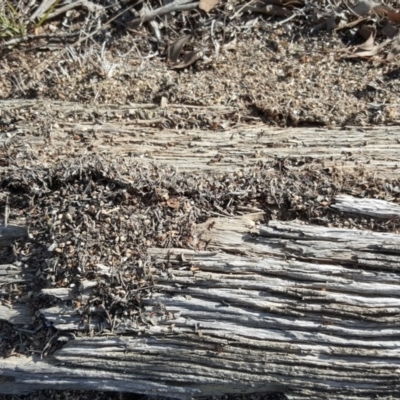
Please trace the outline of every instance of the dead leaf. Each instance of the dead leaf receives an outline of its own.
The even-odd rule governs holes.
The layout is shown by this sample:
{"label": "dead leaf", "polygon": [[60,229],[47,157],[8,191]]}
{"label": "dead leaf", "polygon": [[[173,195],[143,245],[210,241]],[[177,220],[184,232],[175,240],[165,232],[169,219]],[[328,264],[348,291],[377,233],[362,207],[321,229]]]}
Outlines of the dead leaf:
{"label": "dead leaf", "polygon": [[380,31],[383,35],[391,39],[395,38],[399,33],[399,29],[394,26],[388,21],[386,21],[386,24],[384,24]]}
{"label": "dead leaf", "polygon": [[360,17],[364,17],[370,14],[373,9],[378,6],[379,6],[379,4],[372,0],[363,0],[355,3],[353,6],[349,7],[352,12],[356,15]]}
{"label": "dead leaf", "polygon": [[179,38],[172,43],[168,43],[167,56],[167,62],[170,63],[174,64],[178,62],[179,56],[181,52],[184,45],[190,40],[191,36],[192,35],[186,35]]}
{"label": "dead leaf", "polygon": [[346,58],[368,57],[376,55],[378,46],[375,45],[375,37],[376,31],[373,27],[365,26],[359,29],[358,33],[363,37],[367,37],[364,43],[359,46],[351,48],[353,50],[352,54],[347,55]]}
{"label": "dead leaf", "polygon": [[208,13],[209,12],[218,4],[219,0],[200,0],[199,4],[199,8],[204,11]]}
{"label": "dead leaf", "polygon": [[394,9],[391,7],[385,4],[377,4],[372,8],[373,12],[379,15],[386,15],[393,12],[396,13]]}
{"label": "dead leaf", "polygon": [[171,66],[171,68],[176,69],[182,69],[187,67],[193,64],[198,60],[203,57],[203,52],[201,51],[191,51],[193,52],[186,53],[183,58],[183,60],[179,63],[175,65]]}
{"label": "dead leaf", "polygon": [[400,13],[395,11],[390,11],[386,13],[387,18],[392,22],[399,23],[400,23]]}
{"label": "dead leaf", "polygon": [[367,58],[372,57],[378,54],[387,44],[391,42],[391,39],[388,39],[378,45],[373,44],[373,40],[371,45],[371,40],[372,34],[371,37],[362,45],[356,48],[355,52],[352,54],[346,56],[346,58]]}
{"label": "dead leaf", "polygon": [[367,18],[361,18],[357,19],[348,23],[341,25],[338,26],[335,30],[337,31],[354,27],[367,20]]}
{"label": "dead leaf", "polygon": [[167,206],[170,208],[174,209],[178,209],[180,206],[180,201],[175,198],[169,198],[167,201]]}
{"label": "dead leaf", "polygon": [[356,49],[353,54],[348,55],[347,58],[354,58],[361,57],[359,58],[367,57],[371,57],[377,54],[379,49],[379,46],[373,44],[373,40],[371,45],[370,39],[368,39],[368,41],[364,43],[365,44],[357,48]]}
{"label": "dead leaf", "polygon": [[375,56],[378,52],[378,47],[375,48],[368,51],[363,51],[357,52],[346,57],[349,58],[367,58]]}
{"label": "dead leaf", "polygon": [[360,46],[364,46],[368,41],[369,40],[371,40],[371,35],[372,37],[372,42],[374,42],[376,35],[376,28],[373,26],[365,25],[363,26],[362,26],[358,29],[357,34],[361,36],[366,42],[362,45]]}

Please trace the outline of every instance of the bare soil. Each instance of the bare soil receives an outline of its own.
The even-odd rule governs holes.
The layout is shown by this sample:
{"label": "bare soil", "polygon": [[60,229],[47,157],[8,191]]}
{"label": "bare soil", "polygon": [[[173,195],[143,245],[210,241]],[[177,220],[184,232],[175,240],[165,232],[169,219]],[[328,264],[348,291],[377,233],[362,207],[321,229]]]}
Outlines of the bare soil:
{"label": "bare soil", "polygon": [[[227,119],[241,122],[262,121],[268,125],[293,126],[330,126],[384,124],[397,124],[400,120],[399,94],[400,92],[399,57],[388,58],[397,45],[398,24],[372,10],[362,13],[361,21],[342,1],[335,7],[329,2],[310,2],[296,1],[282,7],[290,17],[289,21],[282,17],[264,16],[258,12],[240,12],[246,4],[235,2],[222,3],[208,15],[197,11],[183,12],[155,19],[156,29],[146,23],[134,29],[111,22],[113,13],[95,17],[84,9],[73,10],[63,18],[52,19],[42,26],[34,28],[32,38],[14,45],[0,44],[2,63],[0,85],[0,99],[46,99],[70,101],[81,104],[102,105],[151,103],[157,105],[188,105],[206,107],[232,107],[236,111]],[[197,62],[186,68],[176,69],[170,60],[168,46],[190,33],[183,50],[199,50],[202,56]],[[177,112],[166,128],[209,127],[207,113],[194,116],[189,120]],[[335,15],[338,22],[330,29],[323,25]],[[373,46],[364,43],[371,30]],[[359,51],[369,46],[375,56]],[[392,42],[378,50],[376,46],[386,44],[385,40]]]}

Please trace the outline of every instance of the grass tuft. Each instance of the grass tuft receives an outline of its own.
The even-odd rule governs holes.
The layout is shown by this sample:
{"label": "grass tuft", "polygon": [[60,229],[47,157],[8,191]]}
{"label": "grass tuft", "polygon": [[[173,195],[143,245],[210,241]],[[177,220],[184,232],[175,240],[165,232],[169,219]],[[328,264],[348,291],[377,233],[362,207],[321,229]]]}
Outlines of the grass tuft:
{"label": "grass tuft", "polygon": [[26,26],[22,19],[20,14],[17,10],[11,3],[9,0],[5,0],[5,1],[0,9],[0,38],[12,38],[18,36],[22,36],[26,35]]}

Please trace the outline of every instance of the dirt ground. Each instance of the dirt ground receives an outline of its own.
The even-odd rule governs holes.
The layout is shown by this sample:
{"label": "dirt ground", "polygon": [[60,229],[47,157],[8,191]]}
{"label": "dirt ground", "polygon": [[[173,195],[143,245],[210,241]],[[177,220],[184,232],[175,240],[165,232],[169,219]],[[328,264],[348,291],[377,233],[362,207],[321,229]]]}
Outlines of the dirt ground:
{"label": "dirt ground", "polygon": [[[16,284],[0,293],[1,305],[28,299],[36,316],[33,325],[37,333],[32,337],[32,326],[25,333],[4,322],[0,322],[0,352],[4,357],[39,352],[48,355],[59,347],[57,332],[45,325],[37,310],[53,305],[54,299],[39,295],[42,288],[67,287],[92,274],[89,267],[100,262],[117,263],[131,279],[131,289],[147,285],[138,272],[147,259],[147,247],[191,247],[192,227],[215,215],[238,215],[252,209],[266,211],[266,219],[295,219],[326,226],[346,226],[398,233],[400,222],[350,218],[327,209],[336,194],[344,193],[399,201],[399,179],[385,179],[359,168],[349,173],[324,171],[312,160],[275,160],[248,170],[245,177],[241,171],[198,175],[152,165],[145,168],[127,155],[119,158],[110,152],[101,154],[88,142],[85,156],[80,150],[86,139],[71,127],[69,141],[62,145],[51,142],[52,132],[78,123],[103,125],[117,123],[121,126],[150,127],[161,135],[168,129],[225,131],[240,124],[243,129],[260,124],[270,127],[331,127],[396,125],[400,123],[400,61],[395,48],[399,26],[396,11],[362,10],[358,1],[351,10],[341,2],[311,2],[297,1],[276,3],[281,9],[267,12],[258,3],[221,2],[207,13],[199,8],[163,15],[141,25],[134,24],[142,5],[129,9],[130,17],[117,16],[122,7],[132,7],[129,2],[92,2],[106,10],[102,15],[82,7],[38,23],[28,22],[25,40],[0,36],[0,131],[2,147],[0,151],[0,210],[9,209],[8,221],[29,225],[34,242],[18,242],[13,248],[2,251],[1,258],[9,263],[22,262],[39,271],[28,295]],[[20,399],[142,399],[147,397],[125,394],[47,391],[26,396],[1,396],[3,400]],[[103,304],[115,316],[125,312],[125,307],[138,308],[138,298],[132,297],[125,303],[116,301],[118,289],[110,285],[102,288]],[[36,10],[21,2],[19,18],[23,21]],[[113,147],[112,134],[99,131],[92,133]],[[185,53],[199,58],[185,67]],[[89,266],[88,276],[81,276],[81,264]],[[183,52],[175,43],[184,36]],[[100,234],[104,247],[96,245]],[[161,5],[154,1],[153,10]],[[267,400],[268,396],[252,397]],[[271,185],[271,170],[275,180]],[[76,304],[86,310],[86,304]]]}
{"label": "dirt ground", "polygon": [[[4,40],[0,47],[2,61],[0,85],[0,99],[50,99],[102,105],[140,103],[217,107],[231,107],[235,109],[229,120],[250,122],[258,119],[269,125],[292,126],[337,126],[399,123],[400,66],[397,52],[398,20],[376,10],[362,11],[356,7],[349,11],[347,2],[336,1],[337,6],[325,1],[307,3],[297,0],[292,2],[282,1],[285,18],[242,9],[247,5],[238,1],[221,3],[208,14],[192,11],[159,17],[154,22],[156,26],[147,23],[134,28],[108,21],[114,18],[110,8],[106,8],[108,14],[97,17],[83,8],[72,10],[65,16],[52,19],[39,26],[32,27],[30,38],[17,44],[7,45],[11,40]],[[198,115],[188,121],[184,115],[177,113],[166,127],[174,128],[209,127],[206,115]],[[170,58],[183,58],[185,51],[193,50],[201,52],[200,60],[186,68],[177,68]],[[170,45],[183,38],[183,52]],[[326,26],[333,17],[337,25]]]}

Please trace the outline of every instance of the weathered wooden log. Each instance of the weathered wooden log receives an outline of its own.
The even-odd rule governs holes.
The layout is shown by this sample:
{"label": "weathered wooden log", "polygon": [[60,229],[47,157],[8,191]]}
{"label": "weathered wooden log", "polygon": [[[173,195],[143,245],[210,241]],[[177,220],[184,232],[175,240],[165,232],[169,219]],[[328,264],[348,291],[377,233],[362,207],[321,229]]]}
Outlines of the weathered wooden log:
{"label": "weathered wooden log", "polygon": [[16,304],[12,306],[0,305],[0,320],[6,321],[14,325],[28,325],[32,323],[33,319],[29,305],[25,304],[20,304]]}
{"label": "weathered wooden log", "polygon": [[26,227],[15,226],[9,225],[8,226],[0,225],[0,247],[5,247],[11,245],[15,240],[28,237],[28,231]]}
{"label": "weathered wooden log", "polygon": [[[32,271],[29,271],[22,263],[18,263],[18,265],[8,264],[0,265],[0,295],[7,295],[7,292],[3,288],[7,285],[23,284],[23,283],[32,281]],[[0,321],[6,321],[14,325],[21,325],[30,324],[32,321],[32,314],[29,305],[24,303],[8,304],[4,302],[0,306]]]}
{"label": "weathered wooden log", "polygon": [[395,218],[400,218],[400,205],[391,203],[383,200],[364,198],[355,198],[351,196],[342,195],[336,197],[337,204],[333,205],[333,208],[338,209],[339,211],[351,213],[354,212],[358,214],[375,217],[388,219]]}
{"label": "weathered wooden log", "polygon": [[[214,171],[218,173],[255,166],[285,157],[307,160],[311,160],[323,170],[353,171],[360,167],[379,176],[398,178],[398,156],[400,149],[397,126],[374,127],[320,128],[268,128],[263,124],[247,126],[233,123],[222,124],[221,131],[198,129],[163,129],[160,135],[160,121],[168,122],[165,116],[166,109],[153,104],[133,104],[97,106],[81,105],[75,103],[53,100],[19,100],[0,101],[0,106],[6,111],[12,114],[22,108],[32,110],[36,113],[46,113],[46,118],[54,118],[57,122],[60,114],[67,116],[79,116],[80,121],[93,120],[93,114],[104,116],[108,121],[108,116],[126,116],[122,122],[96,122],[63,123],[51,132],[52,147],[58,148],[58,160],[68,158],[72,155],[88,154],[88,142],[97,154],[111,154],[120,157],[133,157],[135,161],[142,163],[152,162],[162,165],[172,165],[182,171]],[[27,123],[22,120],[17,122],[15,132],[0,137],[0,143],[15,144],[28,147],[31,154],[39,154],[43,160],[47,139],[43,136],[32,136],[26,134],[37,128],[41,129],[41,121]],[[228,116],[241,110],[231,106],[214,105],[210,107],[187,105],[169,104],[167,109],[173,112],[180,112],[184,110],[213,117],[217,120],[229,120]],[[81,137],[82,141],[72,140],[71,132]],[[108,143],[112,140],[112,146]]]}
{"label": "weathered wooden log", "polygon": [[[5,381],[0,387],[0,393],[21,393],[43,388],[109,390],[153,394],[183,399],[224,393],[282,391],[291,399],[337,399],[396,398],[400,390],[399,370],[400,360],[400,235],[395,234],[312,226],[296,222],[271,221],[266,227],[259,224],[261,212],[237,218],[215,218],[197,227],[197,250],[173,249],[149,249],[154,262],[150,272],[155,284],[143,302],[138,321],[126,316],[87,322],[83,329],[95,329],[102,323],[102,335],[71,340],[53,355],[41,360],[33,358],[10,358],[2,361],[2,371]],[[79,331],[82,327],[81,316],[67,304],[41,311],[45,318],[64,331]],[[54,295],[68,302],[72,293],[54,291]],[[79,290],[83,293],[96,283],[87,281]],[[99,264],[99,270],[108,277],[111,269]]]}
{"label": "weathered wooden log", "polygon": [[[270,161],[275,158],[284,158],[288,157],[313,159],[325,169],[336,168],[342,170],[352,170],[361,166],[367,170],[389,177],[397,177],[399,147],[398,128],[388,127],[383,131],[377,128],[362,130],[355,128],[346,131],[316,128],[265,129],[264,125],[255,126],[244,130],[240,127],[224,130],[216,135],[214,131],[194,130],[183,131],[169,130],[160,135],[157,128],[143,128],[139,137],[137,124],[130,126],[119,126],[115,124],[80,124],[72,124],[64,129],[60,129],[52,136],[54,144],[61,146],[69,137],[70,129],[86,137],[91,130],[107,135],[112,135],[113,141],[112,149],[103,139],[93,140],[93,144],[99,153],[111,151],[118,156],[132,155],[139,162],[156,162],[160,164],[174,165],[181,171],[214,171],[218,173],[229,171],[233,168],[243,168],[252,167],[260,163]],[[87,153],[87,145],[78,147],[74,144],[74,152]],[[44,139],[36,138],[32,146],[43,146]]]}
{"label": "weathered wooden log", "polygon": [[[32,317],[30,307],[26,304],[19,303],[12,305],[4,304],[0,304],[0,320],[6,321],[12,324],[21,325],[30,324],[32,321]],[[2,286],[30,281],[32,277],[21,264],[17,265],[5,264],[0,266],[0,294],[4,294]],[[6,225],[8,226],[0,225],[0,247],[6,247],[12,245],[15,240],[28,237],[28,229],[25,227]]]}

